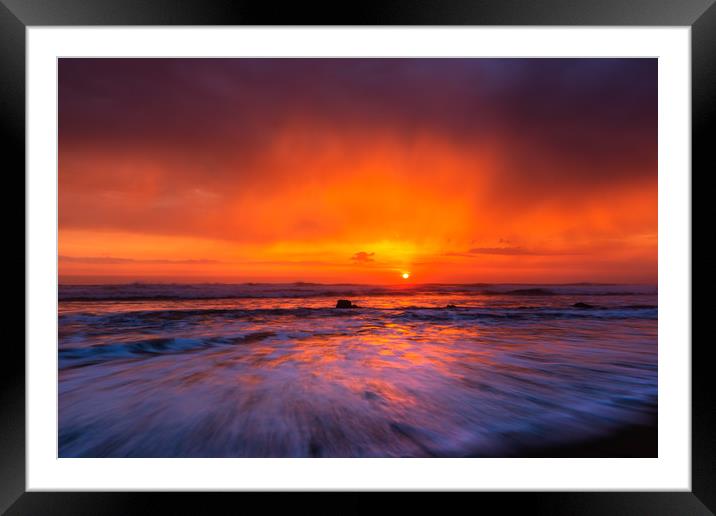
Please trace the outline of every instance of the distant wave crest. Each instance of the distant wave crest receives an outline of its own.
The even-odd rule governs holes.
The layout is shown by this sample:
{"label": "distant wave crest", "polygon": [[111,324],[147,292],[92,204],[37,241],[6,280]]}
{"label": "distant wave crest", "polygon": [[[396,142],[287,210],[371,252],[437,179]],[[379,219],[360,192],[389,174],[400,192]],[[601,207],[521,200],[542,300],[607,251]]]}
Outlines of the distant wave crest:
{"label": "distant wave crest", "polygon": [[438,284],[386,286],[339,284],[334,285],[309,283],[267,284],[248,283],[242,284],[154,284],[132,283],[117,285],[60,285],[58,293],[59,301],[103,301],[122,300],[129,301],[152,300],[297,298],[326,297],[407,296],[426,293],[451,295],[528,296],[588,295],[593,296],[650,295],[658,293],[655,286],[637,285],[576,284],[572,285],[527,285],[505,284],[496,285],[476,284]]}

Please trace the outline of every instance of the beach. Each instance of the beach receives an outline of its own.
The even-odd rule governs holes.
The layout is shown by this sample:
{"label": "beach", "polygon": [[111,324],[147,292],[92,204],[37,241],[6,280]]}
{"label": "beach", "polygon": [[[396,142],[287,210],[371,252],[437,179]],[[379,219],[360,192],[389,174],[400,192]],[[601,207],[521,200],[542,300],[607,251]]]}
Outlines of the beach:
{"label": "beach", "polygon": [[[656,456],[657,427],[657,291],[655,286],[590,284],[552,285],[439,284],[380,286],[340,284],[133,284],[119,285],[59,285],[59,457],[500,457],[523,456],[587,457]],[[350,300],[356,308],[335,308],[340,299]]]}

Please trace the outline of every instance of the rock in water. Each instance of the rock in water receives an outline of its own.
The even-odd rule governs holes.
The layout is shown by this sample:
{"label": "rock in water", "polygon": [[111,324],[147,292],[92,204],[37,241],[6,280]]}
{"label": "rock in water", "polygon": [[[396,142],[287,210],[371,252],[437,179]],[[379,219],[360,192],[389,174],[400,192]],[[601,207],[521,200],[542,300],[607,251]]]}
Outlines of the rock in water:
{"label": "rock in water", "polygon": [[456,305],[452,304],[449,304],[445,307],[448,309],[455,309],[457,308]]}
{"label": "rock in water", "polygon": [[340,299],[342,300],[338,300],[336,304],[336,308],[358,308],[358,306],[354,304],[349,300]]}
{"label": "rock in water", "polygon": [[586,303],[580,302],[578,302],[572,305],[575,308],[579,308],[583,309],[594,308],[594,306]]}

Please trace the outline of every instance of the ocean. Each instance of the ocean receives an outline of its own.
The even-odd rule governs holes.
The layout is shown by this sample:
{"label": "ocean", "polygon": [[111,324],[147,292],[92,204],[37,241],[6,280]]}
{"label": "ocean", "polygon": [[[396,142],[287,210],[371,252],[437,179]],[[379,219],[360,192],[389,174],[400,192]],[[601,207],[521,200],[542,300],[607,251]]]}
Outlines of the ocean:
{"label": "ocean", "polygon": [[[173,284],[59,285],[59,457],[516,457],[535,447],[560,446],[604,436],[630,425],[644,425],[653,420],[657,405],[657,290],[656,286],[585,284],[563,285],[410,285],[383,286],[299,284]],[[350,299],[358,308],[335,309],[338,299]]]}

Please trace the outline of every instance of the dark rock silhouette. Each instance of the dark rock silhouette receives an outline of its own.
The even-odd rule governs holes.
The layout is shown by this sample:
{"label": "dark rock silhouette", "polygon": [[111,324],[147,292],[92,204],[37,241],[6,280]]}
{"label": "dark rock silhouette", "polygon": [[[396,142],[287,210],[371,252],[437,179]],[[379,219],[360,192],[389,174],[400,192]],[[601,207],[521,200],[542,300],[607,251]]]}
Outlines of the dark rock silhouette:
{"label": "dark rock silhouette", "polygon": [[455,309],[457,308],[456,305],[452,304],[449,304],[445,307],[448,309]]}
{"label": "dark rock silhouette", "polygon": [[580,302],[578,302],[572,305],[574,308],[587,309],[591,308],[595,308],[594,306],[586,303]]}
{"label": "dark rock silhouette", "polygon": [[336,308],[342,309],[349,308],[358,308],[358,305],[354,304],[349,300],[340,299],[342,300],[338,300],[336,304]]}

